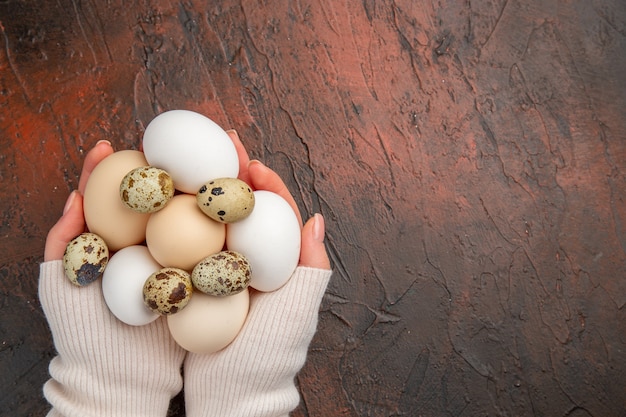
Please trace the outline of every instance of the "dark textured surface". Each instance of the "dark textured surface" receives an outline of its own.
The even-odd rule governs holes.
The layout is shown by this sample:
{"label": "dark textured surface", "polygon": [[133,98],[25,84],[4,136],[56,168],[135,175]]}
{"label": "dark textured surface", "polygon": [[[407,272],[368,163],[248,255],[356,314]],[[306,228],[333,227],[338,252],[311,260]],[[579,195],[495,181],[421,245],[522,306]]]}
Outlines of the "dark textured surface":
{"label": "dark textured surface", "polygon": [[[76,187],[84,152],[104,137],[117,149],[138,148],[144,126],[159,112],[180,107],[202,112],[226,128],[236,128],[253,157],[261,159],[285,178],[306,217],[319,210],[327,219],[327,242],[336,272],[323,303],[319,328],[298,381],[303,399],[296,416],[623,416],[626,409],[626,76],[626,7],[622,0],[412,1],[221,1],[52,2],[0,0],[0,177],[2,181],[0,251],[0,408],[2,415],[41,415],[48,407],[40,393],[54,349],[35,293],[45,234],[60,214],[67,194]],[[169,414],[183,416],[180,397]]]}

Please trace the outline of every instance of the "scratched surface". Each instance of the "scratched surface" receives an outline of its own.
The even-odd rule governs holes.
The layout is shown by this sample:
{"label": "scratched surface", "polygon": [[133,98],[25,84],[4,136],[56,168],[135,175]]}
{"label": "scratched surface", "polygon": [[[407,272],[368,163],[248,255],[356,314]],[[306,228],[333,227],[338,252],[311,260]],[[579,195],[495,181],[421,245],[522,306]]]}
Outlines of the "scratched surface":
{"label": "scratched surface", "polygon": [[[46,230],[57,220],[68,192],[75,188],[85,152],[100,138],[111,139],[116,149],[137,148],[145,125],[164,109],[185,108],[202,112],[227,128],[236,128],[253,157],[261,159],[285,177],[305,216],[321,211],[327,219],[327,243],[336,272],[323,302],[320,323],[305,366],[297,380],[303,396],[296,416],[623,416],[626,409],[626,43],[626,7],[622,0],[336,1],[80,1],[60,0],[53,2],[0,0],[0,177],[2,181],[0,245],[0,415],[41,415],[48,407],[40,392],[54,350],[35,292]],[[173,402],[170,417],[185,414],[180,396]]]}

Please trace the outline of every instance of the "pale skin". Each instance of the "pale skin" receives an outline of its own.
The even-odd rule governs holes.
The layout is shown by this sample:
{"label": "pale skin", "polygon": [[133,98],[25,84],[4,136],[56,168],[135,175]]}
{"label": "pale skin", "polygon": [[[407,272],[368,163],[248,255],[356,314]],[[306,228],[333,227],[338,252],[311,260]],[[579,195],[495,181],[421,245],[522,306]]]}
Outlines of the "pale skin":
{"label": "pale skin", "polygon": [[[58,260],[62,258],[66,247],[70,240],[85,231],[85,221],[83,211],[82,196],[89,176],[98,163],[115,151],[108,141],[100,141],[88,153],[85,159],[79,182],[78,190],[72,192],[66,202],[62,216],[50,230],[47,237],[44,254],[44,261]],[[236,147],[240,163],[239,179],[245,181],[255,190],[265,190],[273,192],[284,198],[291,205],[302,225],[302,218],[294,199],[282,179],[273,171],[259,161],[250,159],[236,131],[230,129],[228,133]],[[301,241],[300,266],[330,270],[330,264],[324,244],[324,218],[319,214],[315,214],[302,227]]]}

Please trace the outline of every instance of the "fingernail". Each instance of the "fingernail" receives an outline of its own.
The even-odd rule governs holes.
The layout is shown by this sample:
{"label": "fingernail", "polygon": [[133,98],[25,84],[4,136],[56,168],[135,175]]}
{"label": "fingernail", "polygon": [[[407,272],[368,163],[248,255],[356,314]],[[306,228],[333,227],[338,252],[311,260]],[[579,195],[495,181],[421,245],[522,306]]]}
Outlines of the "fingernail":
{"label": "fingernail", "polygon": [[230,129],[225,131],[229,134],[233,134],[237,139],[241,139],[240,138],[237,131],[234,129]]}
{"label": "fingernail", "polygon": [[248,166],[249,167],[253,164],[257,164],[261,166],[265,166],[262,162],[256,159],[253,159],[249,161]]}
{"label": "fingernail", "polygon": [[98,141],[95,146],[97,146],[104,143],[108,144],[108,146],[112,146],[111,142],[110,141],[105,139],[102,139]]}
{"label": "fingernail", "polygon": [[314,239],[319,242],[323,242],[324,238],[325,228],[325,222],[323,217],[320,213],[315,213],[313,223],[312,234]]}
{"label": "fingernail", "polygon": [[64,215],[69,211],[75,199],[77,192],[76,190],[75,190],[71,192],[66,201],[65,206],[64,204],[63,215]]}

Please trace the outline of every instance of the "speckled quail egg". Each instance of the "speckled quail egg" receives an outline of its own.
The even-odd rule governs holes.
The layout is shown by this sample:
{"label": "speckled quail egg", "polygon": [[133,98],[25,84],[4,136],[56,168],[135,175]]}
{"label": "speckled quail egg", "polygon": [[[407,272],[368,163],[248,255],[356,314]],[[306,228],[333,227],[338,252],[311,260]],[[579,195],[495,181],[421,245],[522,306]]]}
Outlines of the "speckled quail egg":
{"label": "speckled quail egg", "polygon": [[201,210],[208,216],[214,220],[223,223],[232,223],[246,218],[252,211],[254,207],[255,199],[252,189],[243,181],[236,178],[220,178],[208,182],[201,187],[196,195],[197,203]]}
{"label": "speckled quail egg", "polygon": [[248,287],[251,277],[251,269],[248,261],[242,254],[232,251],[223,251],[216,254],[206,257],[195,266],[192,272],[191,277],[193,284],[198,290],[209,295],[222,296],[232,295],[240,292]]}
{"label": "speckled quail egg", "polygon": [[164,170],[151,166],[143,166],[134,169],[127,173],[120,183],[120,197],[122,201],[128,208],[141,213],[152,213],[158,211],[164,207],[174,194],[174,184],[170,175]]}
{"label": "speckled quail egg", "polygon": [[104,240],[96,234],[92,233],[83,233],[69,242],[66,248],[62,261],[67,278],[74,284],[78,286],[86,286],[101,277],[109,260],[109,250]]}
{"label": "speckled quail egg", "polygon": [[143,295],[145,304],[153,311],[162,315],[169,315],[177,313],[187,305],[192,295],[193,288],[190,274],[182,269],[166,267],[150,275],[146,281],[143,288]]}

